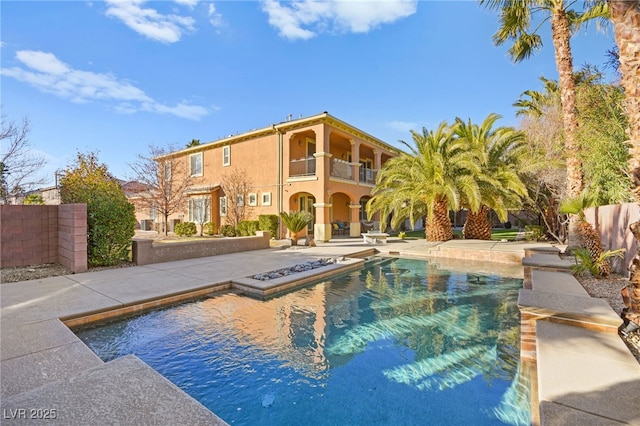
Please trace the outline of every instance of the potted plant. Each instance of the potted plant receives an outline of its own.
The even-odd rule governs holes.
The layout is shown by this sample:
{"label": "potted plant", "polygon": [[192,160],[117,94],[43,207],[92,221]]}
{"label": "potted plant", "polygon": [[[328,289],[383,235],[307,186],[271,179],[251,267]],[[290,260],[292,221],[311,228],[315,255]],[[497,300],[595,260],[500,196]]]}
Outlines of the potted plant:
{"label": "potted plant", "polygon": [[293,246],[297,245],[298,239],[298,234],[305,229],[308,225],[313,219],[313,215],[311,213],[304,211],[299,211],[295,212],[293,211],[288,213],[286,212],[281,212],[280,215],[282,222],[289,232],[291,241]]}

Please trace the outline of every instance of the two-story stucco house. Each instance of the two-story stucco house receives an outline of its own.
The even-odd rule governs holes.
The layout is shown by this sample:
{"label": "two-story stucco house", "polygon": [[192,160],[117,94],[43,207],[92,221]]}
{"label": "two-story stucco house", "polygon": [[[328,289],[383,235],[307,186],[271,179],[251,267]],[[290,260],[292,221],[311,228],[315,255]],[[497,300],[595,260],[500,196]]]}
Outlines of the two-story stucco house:
{"label": "two-story stucco house", "polygon": [[[365,207],[374,186],[377,172],[386,161],[399,154],[399,150],[345,122],[326,112],[309,117],[289,120],[263,128],[227,137],[217,141],[193,146],[170,155],[184,158],[187,173],[191,176],[189,188],[185,192],[190,200],[184,204],[184,212],[170,217],[176,220],[193,220],[195,210],[207,206],[206,218],[218,226],[225,224],[225,219],[232,202],[245,203],[251,208],[251,219],[257,219],[258,215],[303,210],[311,212],[315,219],[307,231],[317,241],[328,241],[336,231],[334,223],[340,220],[349,227],[348,236],[360,236],[362,222],[368,220]],[[229,200],[221,182],[235,171],[242,171],[252,187],[237,200]],[[287,229],[282,229],[279,237],[283,237]]]}

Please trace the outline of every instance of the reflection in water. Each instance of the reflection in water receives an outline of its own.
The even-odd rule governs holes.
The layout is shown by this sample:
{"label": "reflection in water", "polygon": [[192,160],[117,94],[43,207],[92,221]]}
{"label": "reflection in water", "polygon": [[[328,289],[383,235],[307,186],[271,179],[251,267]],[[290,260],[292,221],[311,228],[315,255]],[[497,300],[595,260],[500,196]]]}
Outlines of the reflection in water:
{"label": "reflection in water", "polygon": [[377,259],[367,263],[365,268],[265,301],[260,301],[230,293],[148,314],[128,320],[80,332],[79,336],[105,361],[134,353],[228,422],[236,424],[426,424],[486,424],[529,424],[528,387],[519,370],[519,317],[516,302],[521,281],[476,273],[448,273],[425,261],[404,259]]}

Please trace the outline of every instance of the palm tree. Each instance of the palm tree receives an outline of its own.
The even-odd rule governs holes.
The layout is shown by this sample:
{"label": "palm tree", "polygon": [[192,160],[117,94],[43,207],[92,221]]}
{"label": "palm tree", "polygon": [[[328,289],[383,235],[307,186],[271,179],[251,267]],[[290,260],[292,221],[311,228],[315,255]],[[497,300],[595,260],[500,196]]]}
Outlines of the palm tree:
{"label": "palm tree", "polygon": [[[551,20],[552,39],[555,51],[556,66],[559,74],[559,83],[565,139],[566,164],[567,168],[567,192],[569,197],[576,197],[584,187],[582,167],[579,152],[579,143],[577,137],[578,123],[576,109],[576,98],[573,74],[573,65],[570,41],[572,31],[581,21],[581,14],[569,8],[572,3],[566,0],[480,0],[480,4],[492,9],[501,10],[500,27],[493,37],[495,45],[501,45],[509,40],[514,42],[508,53],[517,62],[527,59],[542,46],[541,36],[536,32],[541,24],[532,30],[531,23],[532,13],[541,12],[545,14],[545,20]],[[578,219],[572,216],[569,227],[569,246],[576,246],[576,232],[579,225]],[[596,17],[592,12],[589,17]]]}
{"label": "palm tree", "polygon": [[310,212],[304,211],[281,212],[280,215],[282,222],[289,232],[292,243],[292,245],[297,245],[298,241],[297,235],[308,226],[309,223],[313,220],[313,216]]}
{"label": "palm tree", "polygon": [[[588,252],[591,260],[595,265],[602,256],[604,251],[600,235],[586,219],[585,212],[587,208],[595,206],[595,196],[590,192],[585,190],[576,197],[569,198],[563,201],[560,206],[560,211],[564,213],[576,215],[580,221],[579,234],[582,240],[582,245]],[[600,276],[605,276],[610,274],[610,264],[607,262],[600,262],[598,267]]]}
{"label": "palm tree", "polygon": [[463,205],[468,208],[467,219],[463,228],[463,236],[467,239],[474,239],[491,240],[491,225],[486,214],[491,210],[495,211],[501,221],[506,221],[509,209],[519,208],[527,194],[527,189],[521,178],[520,172],[524,166],[522,158],[525,152],[524,134],[510,127],[500,127],[494,130],[493,125],[501,118],[498,114],[490,113],[481,125],[472,124],[470,120],[465,123],[460,118],[456,118],[457,128],[457,135],[468,142],[477,153],[481,167],[475,178],[480,190],[481,199],[478,208],[473,208],[471,203],[466,203],[463,199]]}
{"label": "palm tree", "polygon": [[411,153],[404,153],[387,161],[377,176],[377,182],[367,206],[370,220],[374,213],[380,211],[382,218],[392,217],[392,227],[396,228],[408,217],[413,224],[419,218],[426,215],[426,224],[425,233],[427,241],[446,241],[453,238],[449,213],[450,209],[458,210],[462,197],[474,209],[478,208],[480,197],[479,188],[473,176],[479,172],[479,163],[474,152],[467,141],[456,137],[457,124],[450,126],[444,121],[435,130],[422,129],[422,133],[411,131],[415,147],[401,140]]}
{"label": "palm tree", "polygon": [[631,160],[629,165],[631,173],[634,178],[634,193],[640,202],[640,60],[637,55],[640,49],[640,0],[609,0],[608,5],[611,20],[614,26],[615,40],[619,50],[619,69],[621,76],[621,84],[625,92],[626,111],[629,122],[629,139]]}

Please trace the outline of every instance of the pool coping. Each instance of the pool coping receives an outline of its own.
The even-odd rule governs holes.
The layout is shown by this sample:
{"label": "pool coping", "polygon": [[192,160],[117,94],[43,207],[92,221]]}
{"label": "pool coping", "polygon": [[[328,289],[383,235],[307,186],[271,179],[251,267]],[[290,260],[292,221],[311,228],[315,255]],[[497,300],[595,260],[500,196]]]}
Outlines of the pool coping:
{"label": "pool coping", "polygon": [[[226,424],[182,390],[167,390],[166,380],[137,358],[128,362],[128,368],[137,372],[141,378],[138,383],[127,381],[119,363],[103,363],[61,322],[60,318],[70,321],[88,313],[102,315],[110,308],[133,309],[135,298],[126,287],[129,274],[149,280],[165,277],[174,285],[182,287],[179,291],[159,290],[151,284],[144,291],[158,290],[161,294],[154,298],[142,297],[137,301],[149,304],[157,303],[161,296],[168,300],[185,297],[189,290],[210,294],[212,286],[218,289],[230,289],[236,280],[241,287],[253,266],[260,273],[313,257],[342,256],[374,250],[381,255],[438,258],[454,253],[471,259],[470,251],[476,252],[481,260],[503,256],[523,258],[525,250],[532,244],[504,244],[498,243],[460,240],[444,243],[409,242],[390,239],[386,245],[364,246],[361,241],[332,242],[295,253],[275,250],[263,250],[247,254],[241,253],[137,267],[135,271],[121,270],[103,273],[88,273],[30,282],[4,284],[0,285],[0,295],[3,302],[1,328],[3,340],[0,368],[3,380],[1,406],[3,413],[23,413],[15,410],[47,408],[60,401],[57,422],[67,424],[82,424],[73,417],[90,408],[96,415],[94,424],[131,423],[131,419],[137,419],[142,423]],[[181,410],[169,414],[158,406],[158,402],[167,400],[152,389],[166,389],[178,403],[190,408],[195,418],[187,418]],[[221,277],[212,285],[203,285],[202,280],[210,280],[211,270],[198,275],[212,264],[221,265],[228,263],[244,273],[240,274],[221,268],[214,270]],[[99,382],[105,392],[100,394],[84,394],[78,390],[83,383],[89,382],[98,376],[109,383]],[[122,407],[130,407],[126,392],[139,396],[137,412],[122,413]],[[57,316],[37,309],[46,305],[47,297],[53,301],[54,311],[65,313]],[[37,419],[4,418],[7,424],[28,424]],[[344,266],[358,269],[358,262]],[[77,302],[61,300],[65,295]],[[96,308],[83,310],[82,305]],[[268,269],[261,264],[272,265]],[[111,395],[112,390],[120,397]]]}

